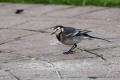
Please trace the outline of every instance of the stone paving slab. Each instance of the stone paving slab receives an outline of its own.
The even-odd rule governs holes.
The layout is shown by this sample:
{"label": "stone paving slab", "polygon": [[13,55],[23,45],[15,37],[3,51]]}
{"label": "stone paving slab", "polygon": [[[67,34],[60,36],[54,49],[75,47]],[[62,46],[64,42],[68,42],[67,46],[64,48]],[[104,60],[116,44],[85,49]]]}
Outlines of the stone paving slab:
{"label": "stone paving slab", "polygon": [[[48,16],[52,16],[57,17],[57,16],[64,17],[73,17],[78,16],[89,13],[90,12],[99,11],[100,10],[104,10],[106,8],[100,7],[96,7],[98,8],[92,7],[73,7],[71,8],[70,8],[66,10],[56,11],[52,13],[49,13]],[[65,12],[64,13],[64,14],[61,13]],[[76,12],[77,12],[77,13],[76,14]],[[69,15],[68,16],[68,14],[69,14]]]}
{"label": "stone paving slab", "polygon": [[[114,20],[112,19],[119,20],[120,19],[120,15],[119,17],[120,12],[119,8],[108,8],[100,11],[96,11],[88,14],[89,15],[87,15],[83,17],[90,18],[103,19],[110,20]],[[81,15],[81,17],[82,17],[82,16]]]}
{"label": "stone paving slab", "polygon": [[[6,42],[12,41],[16,39],[16,40],[22,36],[25,37],[23,36],[28,36],[33,34],[34,32],[25,31],[21,30],[14,30],[10,29],[12,30],[4,29],[2,30],[0,30],[0,35],[1,39],[0,40],[0,44],[4,43],[3,44]],[[4,33],[4,34],[3,35],[3,33]]]}
{"label": "stone paving slab", "polygon": [[30,21],[28,20],[30,19],[19,16],[1,16],[0,20],[1,24],[0,22],[0,28],[6,28],[19,25],[20,24],[25,24],[23,23]]}
{"label": "stone paving slab", "polygon": [[[59,6],[53,5],[28,4],[24,4],[0,3],[0,80],[119,80],[120,78],[120,42],[120,9],[118,8],[95,7],[90,6],[86,7],[70,6],[57,5]],[[100,58],[95,56],[95,55],[76,49],[76,53],[68,55],[61,54],[67,50],[71,47],[62,44],[58,42],[54,35],[50,35],[51,31],[47,28],[49,28],[56,25],[58,25],[71,26],[77,28],[87,29],[92,31],[94,31],[90,33],[91,35],[99,37],[106,38],[112,41],[111,43],[99,40],[90,40],[82,41],[78,46],[78,48],[84,48],[103,56],[108,60],[104,61]],[[21,14],[14,14],[15,10],[17,10],[18,9],[24,9],[24,12]]]}

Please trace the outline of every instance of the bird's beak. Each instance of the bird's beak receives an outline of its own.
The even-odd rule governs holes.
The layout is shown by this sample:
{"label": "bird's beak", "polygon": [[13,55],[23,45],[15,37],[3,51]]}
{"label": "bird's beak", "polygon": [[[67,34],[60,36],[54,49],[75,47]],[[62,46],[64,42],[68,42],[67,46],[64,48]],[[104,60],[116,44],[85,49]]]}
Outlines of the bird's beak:
{"label": "bird's beak", "polygon": [[52,31],[51,35],[55,34],[57,30],[53,32]]}
{"label": "bird's beak", "polygon": [[49,28],[53,30],[55,31],[50,34],[52,35],[55,34],[57,30],[56,31],[55,30],[54,27]]}

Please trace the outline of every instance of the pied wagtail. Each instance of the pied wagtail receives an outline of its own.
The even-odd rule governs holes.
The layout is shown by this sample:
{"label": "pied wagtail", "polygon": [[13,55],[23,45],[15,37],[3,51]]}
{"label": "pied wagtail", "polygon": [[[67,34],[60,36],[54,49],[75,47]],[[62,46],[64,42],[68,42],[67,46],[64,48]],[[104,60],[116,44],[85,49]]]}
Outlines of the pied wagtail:
{"label": "pied wagtail", "polygon": [[56,38],[62,43],[66,45],[74,45],[70,48],[72,49],[70,49],[66,52],[63,53],[66,54],[72,54],[73,53],[73,49],[75,49],[76,48],[78,43],[80,43],[81,40],[90,39],[98,39],[110,42],[111,41],[102,38],[96,37],[94,37],[88,34],[90,31],[91,33],[91,31],[83,29],[76,29],[72,27],[67,27],[60,25],[58,25],[51,28],[56,32],[54,32],[51,34],[56,34]]}

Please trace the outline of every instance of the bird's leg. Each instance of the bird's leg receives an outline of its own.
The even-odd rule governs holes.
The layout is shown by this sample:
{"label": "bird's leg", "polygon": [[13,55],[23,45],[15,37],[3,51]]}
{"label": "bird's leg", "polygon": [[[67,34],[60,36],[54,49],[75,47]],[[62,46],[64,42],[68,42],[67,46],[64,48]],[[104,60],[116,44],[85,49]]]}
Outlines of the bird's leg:
{"label": "bird's leg", "polygon": [[62,53],[65,54],[73,54],[74,51],[71,51],[77,47],[77,46],[76,42],[70,49],[71,50],[67,50],[69,51]]}
{"label": "bird's leg", "polygon": [[69,52],[76,48],[77,46],[76,42],[72,47],[68,52]]}

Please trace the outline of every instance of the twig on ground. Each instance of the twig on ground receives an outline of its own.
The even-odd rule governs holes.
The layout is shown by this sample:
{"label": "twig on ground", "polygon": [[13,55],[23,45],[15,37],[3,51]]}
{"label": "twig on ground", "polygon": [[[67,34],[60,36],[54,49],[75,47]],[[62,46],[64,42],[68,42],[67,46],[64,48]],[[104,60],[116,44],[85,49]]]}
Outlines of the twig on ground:
{"label": "twig on ground", "polygon": [[82,49],[78,48],[79,50],[83,51],[96,55],[96,56],[101,58],[101,59],[105,61],[106,60],[102,55],[98,55],[98,54],[90,51],[86,49]]}

